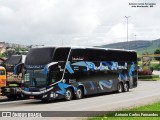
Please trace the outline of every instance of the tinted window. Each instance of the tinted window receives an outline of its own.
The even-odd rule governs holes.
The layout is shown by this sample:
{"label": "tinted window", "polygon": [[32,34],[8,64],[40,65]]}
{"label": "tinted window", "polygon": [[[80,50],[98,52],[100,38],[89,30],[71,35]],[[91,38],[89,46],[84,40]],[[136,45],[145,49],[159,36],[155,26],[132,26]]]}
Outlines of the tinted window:
{"label": "tinted window", "polygon": [[[14,66],[15,66],[20,63],[22,62],[22,56],[20,55],[12,55],[12,56],[8,58],[5,62],[6,71],[9,72],[13,72],[14,68]],[[20,68],[19,67],[19,69],[20,69]]]}
{"label": "tinted window", "polygon": [[53,56],[55,48],[51,48],[53,47],[49,48],[36,48],[30,49],[30,50],[27,55],[26,59],[25,64],[30,65],[44,65],[49,63],[53,61]]}
{"label": "tinted window", "polygon": [[102,60],[100,61],[104,60],[105,52],[105,50],[101,50],[89,49],[73,49],[71,53],[71,55],[70,60],[73,61],[99,61]]}
{"label": "tinted window", "polygon": [[136,52],[119,51],[117,50],[111,50],[95,49],[76,49],[72,50],[72,53],[70,59],[72,61],[137,61],[137,56]]}
{"label": "tinted window", "polygon": [[105,58],[109,61],[137,61],[137,57],[136,52],[132,52],[122,51],[112,50],[110,50],[106,52],[106,57],[108,58]]}
{"label": "tinted window", "polygon": [[73,61],[85,61],[89,58],[87,58],[86,50],[84,49],[72,49],[70,56],[70,59],[68,60]]}
{"label": "tinted window", "polygon": [[66,61],[67,60],[70,49],[71,48],[60,48],[56,49],[54,56],[54,61]]}
{"label": "tinted window", "polygon": [[22,58],[22,56],[20,55],[13,55],[5,61],[5,64],[14,65],[16,65],[21,62]]}
{"label": "tinted window", "polygon": [[105,55],[106,51],[104,50],[100,50],[90,49],[86,49],[88,58],[88,61],[105,61]]}

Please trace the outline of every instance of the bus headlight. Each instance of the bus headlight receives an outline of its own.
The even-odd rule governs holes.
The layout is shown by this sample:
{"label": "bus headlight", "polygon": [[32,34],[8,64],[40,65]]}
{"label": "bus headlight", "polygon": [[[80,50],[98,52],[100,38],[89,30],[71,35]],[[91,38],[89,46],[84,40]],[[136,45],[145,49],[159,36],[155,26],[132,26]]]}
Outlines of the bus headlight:
{"label": "bus headlight", "polygon": [[46,98],[47,97],[47,93],[45,96],[44,94],[42,98]]}
{"label": "bus headlight", "polygon": [[57,94],[53,92],[51,92],[50,97],[54,98],[58,97],[58,94]]}

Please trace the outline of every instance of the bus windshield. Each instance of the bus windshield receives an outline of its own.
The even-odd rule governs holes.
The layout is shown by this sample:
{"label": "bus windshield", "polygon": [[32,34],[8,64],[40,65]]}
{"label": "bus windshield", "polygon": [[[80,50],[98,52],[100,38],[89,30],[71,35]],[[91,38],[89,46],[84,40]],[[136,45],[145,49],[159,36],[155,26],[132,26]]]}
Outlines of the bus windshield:
{"label": "bus windshield", "polygon": [[24,82],[24,85],[30,87],[42,87],[47,85],[47,77],[45,74],[44,76],[43,69],[39,69],[41,70],[26,70],[23,77],[25,78],[23,78]]}

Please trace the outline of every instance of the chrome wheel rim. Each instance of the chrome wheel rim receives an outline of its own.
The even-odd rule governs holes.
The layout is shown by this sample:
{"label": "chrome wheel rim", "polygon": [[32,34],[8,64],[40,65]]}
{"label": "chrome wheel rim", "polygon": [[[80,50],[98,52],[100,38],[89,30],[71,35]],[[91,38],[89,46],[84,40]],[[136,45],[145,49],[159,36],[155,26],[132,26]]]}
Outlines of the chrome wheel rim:
{"label": "chrome wheel rim", "polygon": [[119,92],[122,92],[122,86],[123,85],[119,84]]}
{"label": "chrome wheel rim", "polygon": [[71,93],[68,89],[66,92],[66,97],[67,99],[71,99]]}
{"label": "chrome wheel rim", "polygon": [[128,86],[125,82],[124,87],[125,91],[128,91]]}
{"label": "chrome wheel rim", "polygon": [[77,93],[78,98],[81,98],[82,94],[81,90],[79,89],[78,88]]}

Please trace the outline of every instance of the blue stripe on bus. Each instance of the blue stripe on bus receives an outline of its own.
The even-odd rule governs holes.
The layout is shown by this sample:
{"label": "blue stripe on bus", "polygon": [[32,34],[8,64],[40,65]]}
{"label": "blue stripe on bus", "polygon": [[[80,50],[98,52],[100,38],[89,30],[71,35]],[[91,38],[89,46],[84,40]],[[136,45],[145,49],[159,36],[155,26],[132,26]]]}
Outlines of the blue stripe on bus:
{"label": "blue stripe on bus", "polygon": [[84,94],[87,94],[87,91],[84,86],[81,82],[78,82],[79,87],[80,85],[84,87]]}
{"label": "blue stripe on bus", "polygon": [[87,67],[87,64],[85,62],[81,61],[81,62],[72,63],[72,65],[81,66]]}
{"label": "blue stripe on bus", "polygon": [[71,67],[70,64],[70,62],[67,62],[66,65],[67,70],[72,74],[74,73],[74,72]]}
{"label": "blue stripe on bus", "polygon": [[62,82],[60,82],[59,81],[58,86],[61,90],[55,92],[60,94],[63,95],[64,95],[66,91],[66,87],[67,88],[71,86]]}
{"label": "blue stripe on bus", "polygon": [[135,71],[135,65],[133,61],[129,71],[129,76],[132,77],[133,75],[133,73],[131,73]]}
{"label": "blue stripe on bus", "polygon": [[108,66],[108,67],[110,70],[112,66],[107,62],[103,61],[101,62],[103,66],[103,64],[107,66]]}
{"label": "blue stripe on bus", "polygon": [[121,73],[119,73],[119,75],[118,79],[121,80],[127,80],[127,75],[126,74],[124,75]]}
{"label": "blue stripe on bus", "polygon": [[89,81],[91,86],[91,89],[94,90],[94,86],[93,81]]}
{"label": "blue stripe on bus", "polygon": [[113,81],[111,80],[107,81],[105,80],[101,80],[100,82],[99,80],[99,85],[102,91],[103,89],[103,87],[110,88],[112,87]]}

